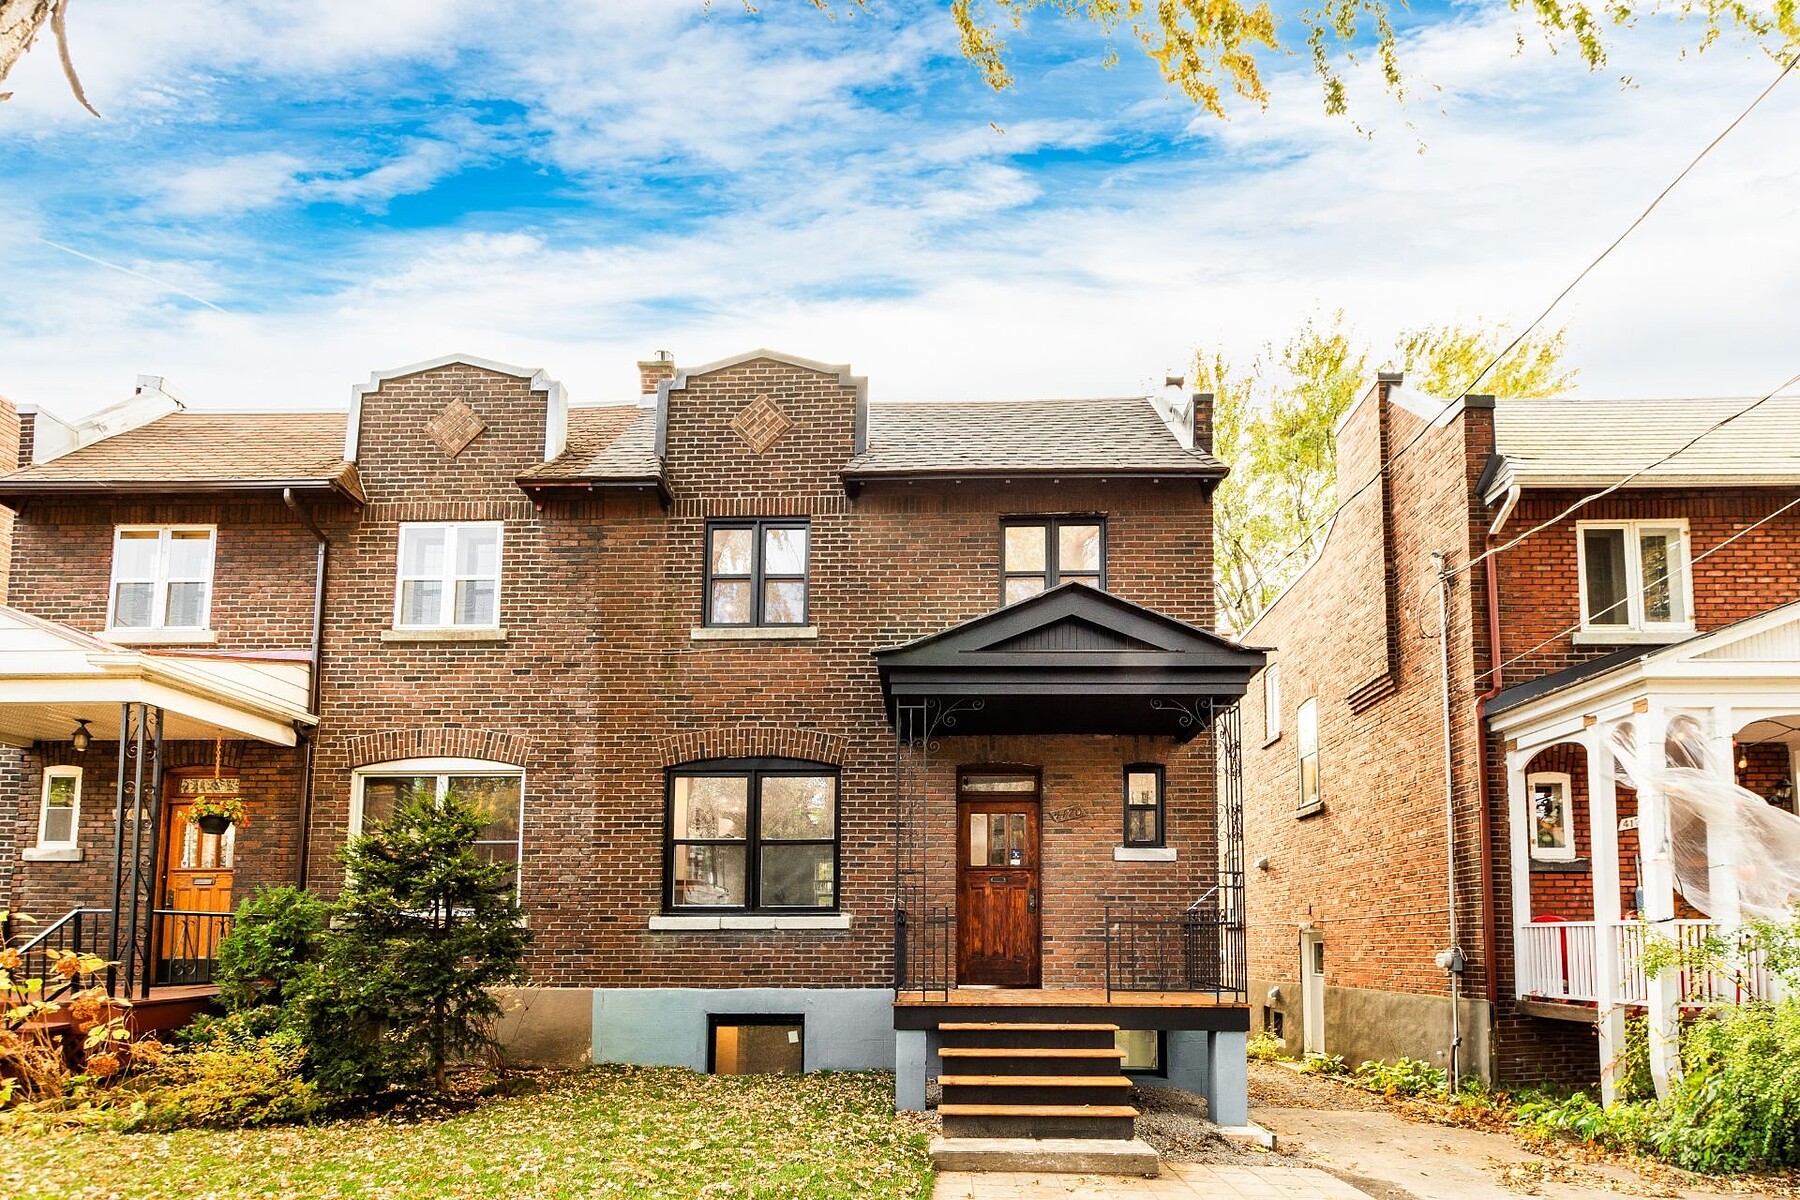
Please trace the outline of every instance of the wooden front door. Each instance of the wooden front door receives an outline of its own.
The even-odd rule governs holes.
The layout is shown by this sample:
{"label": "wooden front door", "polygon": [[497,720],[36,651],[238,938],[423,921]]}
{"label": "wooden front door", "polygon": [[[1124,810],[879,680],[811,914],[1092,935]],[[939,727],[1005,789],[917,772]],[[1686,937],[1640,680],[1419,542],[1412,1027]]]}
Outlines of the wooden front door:
{"label": "wooden front door", "polygon": [[161,862],[165,863],[157,907],[166,914],[159,917],[157,981],[176,984],[209,982],[217,945],[226,930],[226,922],[198,914],[227,914],[232,911],[235,826],[218,835],[206,833],[187,819],[193,800],[171,795],[166,803]]}
{"label": "wooden front door", "polygon": [[965,775],[959,790],[958,817],[957,980],[960,984],[1023,987],[1038,987],[1041,979],[1039,802],[1036,774]]}

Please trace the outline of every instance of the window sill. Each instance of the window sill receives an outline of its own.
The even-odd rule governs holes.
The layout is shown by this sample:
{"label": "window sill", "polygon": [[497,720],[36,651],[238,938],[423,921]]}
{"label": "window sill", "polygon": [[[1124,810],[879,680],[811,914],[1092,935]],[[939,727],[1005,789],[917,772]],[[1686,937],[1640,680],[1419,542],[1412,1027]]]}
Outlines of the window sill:
{"label": "window sill", "polygon": [[662,915],[649,917],[647,928],[653,932],[704,932],[760,930],[848,930],[852,923],[848,914],[836,914],[779,916],[770,914],[746,915]]}
{"label": "window sill", "polygon": [[1266,748],[1279,742],[1283,736],[1278,730],[1278,732],[1266,738],[1261,744],[1262,748]]}
{"label": "window sill", "polygon": [[1649,630],[1585,628],[1573,634],[1573,644],[1580,646],[1669,645],[1694,636],[1695,631],[1691,626],[1686,628]]}
{"label": "window sill", "polygon": [[27,862],[84,862],[84,850],[76,846],[34,846],[21,849],[21,860]]}
{"label": "window sill", "polygon": [[723,627],[702,626],[690,629],[690,639],[694,641],[796,641],[817,639],[819,631],[816,625],[805,626]]}
{"label": "window sill", "polygon": [[103,631],[101,635],[104,639],[122,645],[209,645],[217,643],[217,632],[212,630],[147,629],[139,628],[109,629]]}
{"label": "window sill", "polygon": [[1295,819],[1304,820],[1323,814],[1326,810],[1325,803],[1322,799],[1298,808],[1295,813]]}
{"label": "window sill", "polygon": [[1590,860],[1583,858],[1557,859],[1540,858],[1533,856],[1530,862],[1530,871],[1538,873],[1587,873],[1590,869]]}
{"label": "window sill", "polygon": [[380,631],[380,640],[389,643],[503,643],[508,640],[506,630],[498,628],[407,628],[399,629],[385,628]]}
{"label": "window sill", "polygon": [[1177,849],[1173,847],[1115,846],[1113,853],[1114,862],[1177,862]]}

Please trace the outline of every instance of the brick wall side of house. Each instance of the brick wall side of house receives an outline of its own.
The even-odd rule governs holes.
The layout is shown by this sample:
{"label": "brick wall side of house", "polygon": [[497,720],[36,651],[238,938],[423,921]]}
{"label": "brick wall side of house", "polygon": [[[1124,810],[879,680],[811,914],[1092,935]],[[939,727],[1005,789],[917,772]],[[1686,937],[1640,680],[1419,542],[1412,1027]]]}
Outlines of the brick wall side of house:
{"label": "brick wall side of house", "polygon": [[[1300,1000],[1298,930],[1309,923],[1325,933],[1328,986],[1432,996],[1447,995],[1445,976],[1432,960],[1448,941],[1442,676],[1438,605],[1431,551],[1443,549],[1454,567],[1472,554],[1468,496],[1491,447],[1491,413],[1472,408],[1444,428],[1427,431],[1390,472],[1390,498],[1399,656],[1398,690],[1357,714],[1345,700],[1367,672],[1367,644],[1381,632],[1373,617],[1357,628],[1341,617],[1346,600],[1368,607],[1366,594],[1379,578],[1367,561],[1380,550],[1376,519],[1338,523],[1315,563],[1246,636],[1249,642],[1277,647],[1271,660],[1281,664],[1281,735],[1264,745],[1263,692],[1254,683],[1245,707],[1247,855],[1271,860],[1268,871],[1250,871],[1251,977],[1281,985],[1294,1028]],[[1457,577],[1448,606],[1457,844],[1458,940],[1470,959],[1464,995],[1478,997],[1484,989],[1480,917],[1482,867],[1473,787],[1476,776],[1472,707],[1485,657],[1482,576],[1476,571]],[[1299,820],[1296,713],[1308,697],[1318,698],[1322,813]],[[1349,491],[1369,477],[1379,459],[1357,451],[1376,439],[1375,405],[1365,402],[1341,431],[1351,459],[1371,464],[1363,477],[1344,476]],[[1389,406],[1389,441],[1404,446],[1420,431],[1419,419],[1398,406]],[[1351,504],[1377,511],[1382,489],[1372,487]]]}

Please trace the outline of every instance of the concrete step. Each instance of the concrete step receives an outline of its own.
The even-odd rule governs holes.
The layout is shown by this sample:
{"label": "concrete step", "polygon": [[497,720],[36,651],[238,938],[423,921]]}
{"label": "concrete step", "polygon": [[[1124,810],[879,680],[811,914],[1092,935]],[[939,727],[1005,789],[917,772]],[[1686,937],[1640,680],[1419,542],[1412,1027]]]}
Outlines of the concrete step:
{"label": "concrete step", "polygon": [[1119,1141],[1132,1139],[1138,1110],[1127,1104],[1000,1103],[941,1103],[938,1108],[945,1138],[1075,1138]]}
{"label": "concrete step", "polygon": [[935,1168],[940,1171],[1060,1173],[1155,1177],[1160,1173],[1159,1154],[1139,1138],[1127,1140],[1079,1138],[968,1138],[944,1137],[931,1140],[930,1151]]}

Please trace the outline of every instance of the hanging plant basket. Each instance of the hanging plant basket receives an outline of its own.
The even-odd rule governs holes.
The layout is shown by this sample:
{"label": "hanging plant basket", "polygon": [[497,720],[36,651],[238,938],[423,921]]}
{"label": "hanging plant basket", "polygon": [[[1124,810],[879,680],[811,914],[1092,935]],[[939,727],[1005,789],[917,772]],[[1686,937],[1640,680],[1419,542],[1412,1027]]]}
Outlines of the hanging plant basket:
{"label": "hanging plant basket", "polygon": [[211,813],[199,815],[194,822],[205,833],[213,835],[221,835],[227,831],[233,823],[231,818],[222,814]]}
{"label": "hanging plant basket", "polygon": [[206,833],[216,835],[222,834],[233,825],[248,825],[248,815],[243,801],[238,795],[226,793],[213,795],[204,795],[194,799],[186,814],[187,819]]}

